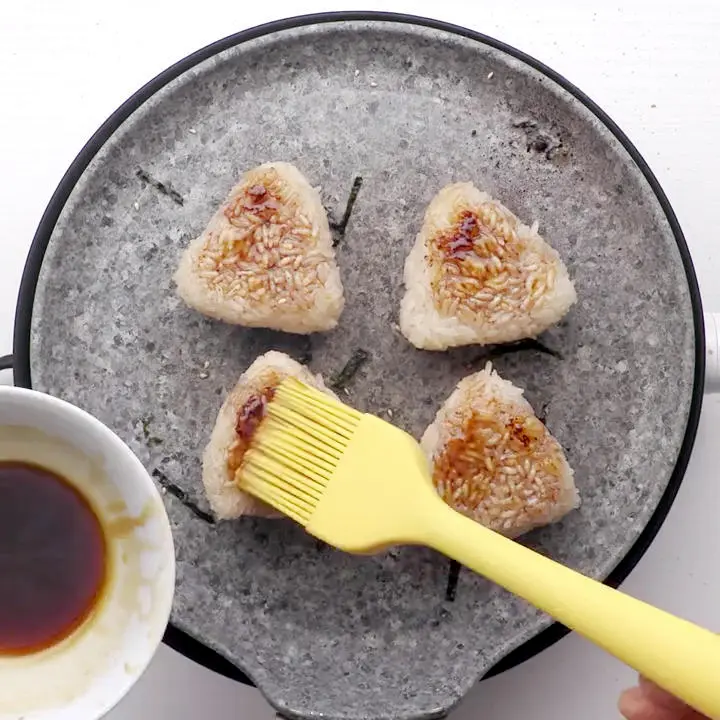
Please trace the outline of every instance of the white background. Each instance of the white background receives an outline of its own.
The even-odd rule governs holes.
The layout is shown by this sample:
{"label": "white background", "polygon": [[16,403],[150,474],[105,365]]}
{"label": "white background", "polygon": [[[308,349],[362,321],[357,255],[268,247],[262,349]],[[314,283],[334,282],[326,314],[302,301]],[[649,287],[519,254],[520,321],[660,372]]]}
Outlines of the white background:
{"label": "white background", "polygon": [[[474,28],[518,47],[560,71],[592,97],[619,123],[649,161],[675,208],[693,254],[706,309],[720,311],[720,284],[714,281],[720,267],[717,228],[720,155],[720,6],[713,0],[634,1],[581,4],[573,0],[482,2],[399,2],[373,3],[207,0],[188,6],[166,0],[129,0],[125,2],[0,0],[0,355],[11,350],[14,305],[24,259],[39,218],[59,179],[85,141],[113,110],[148,79],[188,53],[223,36],[261,22],[306,12],[343,9],[382,9],[428,15]],[[719,489],[720,444],[715,438],[720,420],[720,398],[707,396],[696,449],[681,492],[656,542],[623,587],[629,592],[720,631],[720,581],[716,556],[720,550]],[[521,720],[605,719],[618,717],[614,706],[620,689],[634,681],[632,672],[573,635],[519,668],[479,685],[456,713],[454,719]],[[139,684],[109,716],[111,720],[195,720],[199,718],[264,720],[273,714],[257,692],[211,674],[163,647]]]}

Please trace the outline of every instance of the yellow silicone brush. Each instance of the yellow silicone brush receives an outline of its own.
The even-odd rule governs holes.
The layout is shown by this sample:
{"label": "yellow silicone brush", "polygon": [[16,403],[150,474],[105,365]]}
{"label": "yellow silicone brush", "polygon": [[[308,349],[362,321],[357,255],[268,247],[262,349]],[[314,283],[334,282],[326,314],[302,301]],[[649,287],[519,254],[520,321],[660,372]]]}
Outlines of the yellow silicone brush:
{"label": "yellow silicone brush", "polygon": [[248,451],[241,475],[241,487],[303,525],[308,532],[331,545],[348,552],[365,553],[397,544],[421,544],[434,548],[520,596],[601,647],[710,718],[720,718],[720,638],[709,631],[610,588],[545,557],[474,522],[448,507],[433,490],[427,459],[413,437],[376,417],[360,413],[291,378],[280,384]]}

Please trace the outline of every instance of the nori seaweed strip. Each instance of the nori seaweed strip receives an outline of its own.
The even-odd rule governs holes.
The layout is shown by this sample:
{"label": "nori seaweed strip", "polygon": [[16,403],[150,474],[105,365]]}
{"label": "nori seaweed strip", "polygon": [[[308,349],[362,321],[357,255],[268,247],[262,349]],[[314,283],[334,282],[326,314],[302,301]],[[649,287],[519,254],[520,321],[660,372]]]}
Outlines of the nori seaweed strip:
{"label": "nori seaweed strip", "polygon": [[148,184],[162,194],[168,197],[180,206],[184,206],[184,199],[181,194],[174,189],[169,183],[164,183],[154,178],[142,168],[138,168],[136,171],[136,176],[143,182]]}
{"label": "nori seaweed strip", "polygon": [[209,524],[215,524],[215,519],[212,515],[198,507],[193,501],[189,499],[186,492],[181,488],[169,480],[169,478],[159,469],[156,468],[152,470],[152,477],[156,479],[161,486],[200,519]]}
{"label": "nori seaweed strip", "polygon": [[370,354],[361,348],[357,348],[353,353],[343,368],[338,373],[334,375],[330,381],[330,387],[335,390],[344,390],[352,380],[362,366],[370,359]]}
{"label": "nori seaweed strip", "polygon": [[475,365],[482,361],[490,361],[506,355],[518,352],[534,351],[549,355],[557,359],[562,359],[562,355],[559,351],[553,350],[537,339],[530,338],[514,342],[489,346],[489,348],[479,354],[467,364],[471,366]]}
{"label": "nori seaweed strip", "polygon": [[301,346],[296,353],[296,359],[302,364],[306,365],[312,362],[313,356],[313,345],[311,335],[306,335],[301,337],[300,342]]}
{"label": "nori seaweed strip", "polygon": [[458,581],[461,569],[461,564],[454,560],[451,560],[449,565],[447,585],[445,595],[445,601],[452,602],[456,599]]}
{"label": "nori seaweed strip", "polygon": [[333,246],[336,247],[344,237],[357,197],[362,186],[363,180],[362,176],[355,176],[352,187],[348,198],[343,216],[339,223],[335,222],[331,222],[331,228],[336,234],[333,241]]}
{"label": "nori seaweed strip", "polygon": [[150,435],[150,425],[153,421],[153,415],[141,417],[141,425],[143,437],[149,447],[154,447],[162,444],[163,440],[161,438]]}
{"label": "nori seaweed strip", "polygon": [[547,415],[550,403],[550,401],[544,402],[541,406],[540,412],[536,414],[538,418],[543,424],[543,425],[547,425]]}

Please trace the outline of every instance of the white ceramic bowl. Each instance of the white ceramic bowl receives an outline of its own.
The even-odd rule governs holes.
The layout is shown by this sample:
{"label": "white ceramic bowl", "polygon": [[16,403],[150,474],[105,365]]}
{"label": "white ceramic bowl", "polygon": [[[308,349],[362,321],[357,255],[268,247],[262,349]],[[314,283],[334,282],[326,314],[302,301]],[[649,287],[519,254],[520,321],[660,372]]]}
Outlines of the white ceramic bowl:
{"label": "white ceramic bowl", "polygon": [[175,577],[174,549],[169,522],[160,496],[150,476],[129,448],[110,430],[86,412],[46,394],[10,387],[0,387],[0,460],[21,460],[47,467],[73,483],[90,502],[105,530],[110,575],[102,598],[86,622],[64,641],[42,652],[20,657],[0,656],[0,720],[97,720],[120,700],[143,673],[161,641],[171,610]]}

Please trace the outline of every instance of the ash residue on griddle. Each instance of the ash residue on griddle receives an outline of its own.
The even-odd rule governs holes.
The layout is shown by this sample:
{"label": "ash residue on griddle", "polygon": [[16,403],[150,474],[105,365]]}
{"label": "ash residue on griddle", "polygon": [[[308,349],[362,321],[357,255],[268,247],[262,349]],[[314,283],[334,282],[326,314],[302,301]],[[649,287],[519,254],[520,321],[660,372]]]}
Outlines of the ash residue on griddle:
{"label": "ash residue on griddle", "polygon": [[525,146],[526,152],[535,154],[549,161],[560,162],[569,156],[569,152],[566,146],[567,132],[551,122],[548,127],[543,127],[542,123],[532,118],[524,118],[512,123],[512,127],[522,131],[525,136]]}

